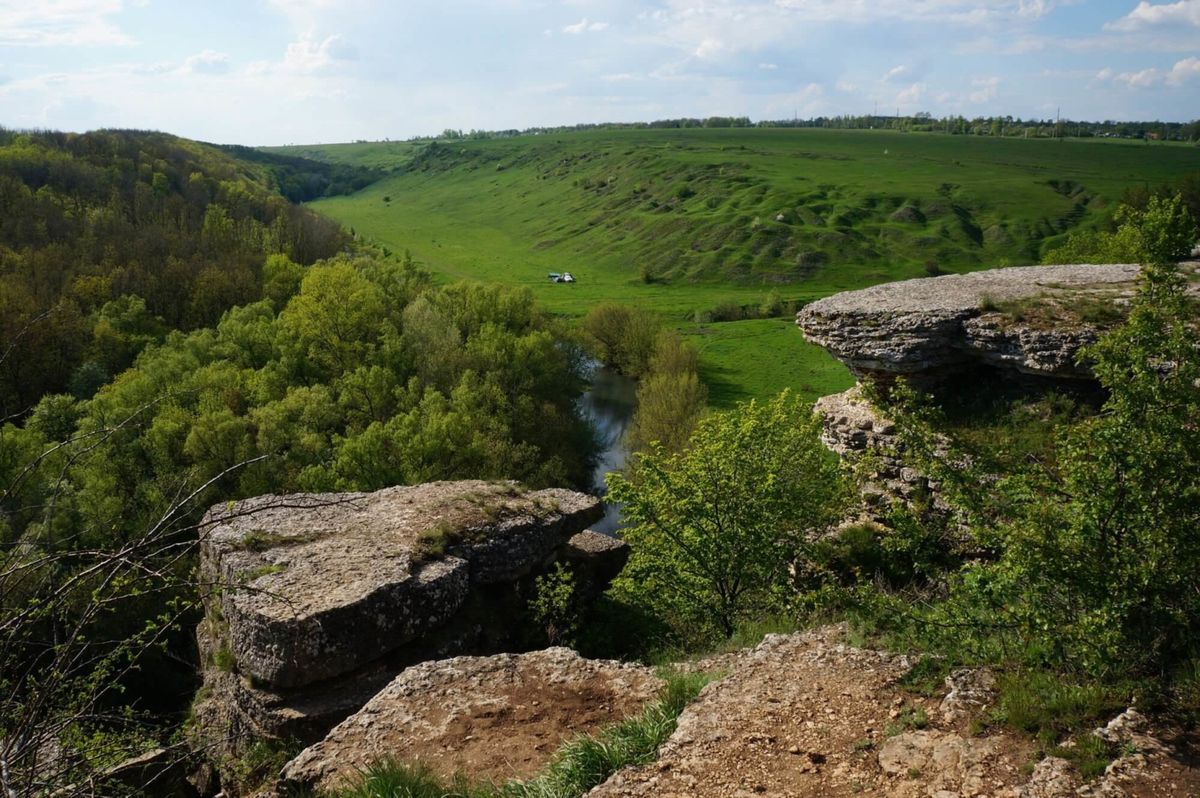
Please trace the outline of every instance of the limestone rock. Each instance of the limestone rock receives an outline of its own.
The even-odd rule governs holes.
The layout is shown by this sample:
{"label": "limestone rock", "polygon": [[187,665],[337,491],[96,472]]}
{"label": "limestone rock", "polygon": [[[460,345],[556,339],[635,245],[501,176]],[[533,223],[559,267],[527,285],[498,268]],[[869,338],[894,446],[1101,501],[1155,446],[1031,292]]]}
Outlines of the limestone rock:
{"label": "limestone rock", "polygon": [[[211,587],[198,637],[205,668],[203,694],[196,704],[196,739],[225,776],[233,773],[232,763],[257,741],[313,743],[367,702],[405,668],[427,660],[508,650],[524,643],[522,586],[552,563],[570,539],[602,515],[599,499],[565,490],[525,491],[513,483],[469,481],[435,483],[363,493],[262,497],[212,508],[204,521],[207,532],[201,547],[201,579]],[[226,791],[236,795],[237,787],[226,782]]]}
{"label": "limestone rock", "polygon": [[467,657],[424,663],[406,670],[358,712],[333,729],[324,740],[304,751],[283,769],[282,787],[332,790],[345,785],[357,770],[387,755],[406,762],[424,762],[446,777],[461,771],[476,780],[504,781],[510,778],[528,778],[539,770],[562,742],[578,734],[599,729],[636,713],[654,697],[661,683],[650,668],[609,661],[586,660],[567,648],[554,648],[526,654]]}
{"label": "limestone rock", "polygon": [[1063,758],[1050,756],[1043,759],[1037,763],[1028,783],[1021,789],[1020,798],[1064,798],[1075,795],[1078,780],[1069,762]]}
{"label": "limestone rock", "polygon": [[935,796],[947,791],[950,795],[976,795],[987,790],[992,762],[1002,755],[1002,748],[996,740],[988,738],[968,740],[955,733],[935,731],[914,731],[900,734],[885,741],[879,751],[878,760],[882,771],[889,776],[920,780],[927,794]]}
{"label": "limestone rock", "polygon": [[992,704],[996,696],[996,682],[994,674],[988,668],[957,668],[944,679],[947,692],[940,705],[940,709],[945,720],[952,723],[974,714]]}
{"label": "limestone rock", "polygon": [[[845,645],[843,627],[831,627],[801,634],[768,636],[758,647],[717,663],[729,675],[708,685],[680,717],[675,732],[661,749],[656,764],[624,769],[588,794],[592,798],[683,796],[687,797],[865,795],[925,798],[953,788],[953,795],[1013,795],[1024,780],[1020,768],[1031,747],[1022,743],[1005,745],[964,739],[950,733],[921,733],[920,755],[910,761],[892,755],[887,729],[900,718],[931,711],[934,703],[907,694],[895,684],[913,665],[909,657]],[[906,732],[893,739],[910,740]]]}
{"label": "limestone rock", "polygon": [[863,395],[861,386],[857,385],[847,391],[822,397],[815,402],[814,411],[823,422],[822,440],[829,449],[849,460],[862,455],[871,455],[873,470],[863,488],[863,498],[868,507],[889,498],[905,501],[916,495],[932,495],[936,507],[945,508],[945,504],[936,493],[935,487],[923,474],[907,465],[903,458],[903,448],[894,423],[879,412]]}
{"label": "limestone rock", "polygon": [[1002,304],[1025,301],[1069,308],[1083,298],[1120,305],[1132,294],[1139,266],[1127,264],[1016,267],[895,282],[831,296],[808,305],[797,314],[797,323],[809,340],[824,347],[859,375],[931,377],[974,363],[1005,367],[1029,374],[1065,379],[1089,379],[1089,369],[1074,362],[1079,348],[1097,339],[1098,325],[1079,319],[1067,323],[1059,313],[1056,322],[1048,325],[1035,319],[1014,319],[996,309]]}
{"label": "limestone rock", "polygon": [[573,536],[558,552],[558,559],[571,568],[577,579],[577,589],[588,595],[599,595],[623,569],[630,554],[629,545],[623,540],[591,530],[587,530]]}
{"label": "limestone rock", "polygon": [[[220,614],[228,625],[229,644],[239,672],[255,680],[277,687],[298,687],[354,670],[447,621],[464,602],[470,585],[512,581],[544,563],[566,539],[596,518],[600,500],[561,489],[526,494],[505,483],[459,482],[391,488],[375,492],[256,498],[212,509],[204,522],[212,527],[202,548],[202,573],[213,583],[230,586],[220,594]],[[443,557],[430,558],[422,553],[431,536],[447,548]]]}

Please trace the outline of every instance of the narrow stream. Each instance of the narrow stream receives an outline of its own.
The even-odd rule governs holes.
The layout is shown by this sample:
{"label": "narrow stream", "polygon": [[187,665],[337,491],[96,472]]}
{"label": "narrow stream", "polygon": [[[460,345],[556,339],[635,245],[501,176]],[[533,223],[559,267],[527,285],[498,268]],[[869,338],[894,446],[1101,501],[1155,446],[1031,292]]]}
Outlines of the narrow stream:
{"label": "narrow stream", "polygon": [[[606,491],[604,479],[605,474],[623,467],[628,453],[624,445],[624,435],[636,408],[636,381],[598,364],[592,375],[591,388],[580,398],[580,414],[591,422],[597,432],[600,443],[600,454],[592,479],[592,490],[602,497]],[[617,535],[621,525],[620,507],[611,503],[606,505],[606,516],[591,528],[609,535]]]}

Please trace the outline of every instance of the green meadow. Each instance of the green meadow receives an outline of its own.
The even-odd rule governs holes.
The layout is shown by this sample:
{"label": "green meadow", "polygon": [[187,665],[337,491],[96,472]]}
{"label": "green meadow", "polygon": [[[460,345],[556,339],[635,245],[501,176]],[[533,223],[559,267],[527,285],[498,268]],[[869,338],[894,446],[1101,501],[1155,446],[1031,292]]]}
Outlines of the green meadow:
{"label": "green meadow", "polygon": [[[529,287],[547,308],[574,317],[607,300],[655,310],[697,344],[703,354],[704,374],[717,405],[790,387],[812,397],[850,385],[849,374],[782,320],[701,323],[720,305],[760,305],[770,296],[802,302],[849,289],[941,271],[960,271],[1032,263],[1070,232],[1104,225],[1127,188],[1161,184],[1200,169],[1200,149],[1188,146],[1092,140],[1034,140],[818,129],[591,130],[490,140],[456,140],[422,144],[395,142],[276,148],[289,154],[388,169],[391,174],[357,194],[320,200],[312,206],[393,252],[407,251],[441,278],[493,281]],[[579,281],[571,285],[550,283],[547,273],[570,271]]]}

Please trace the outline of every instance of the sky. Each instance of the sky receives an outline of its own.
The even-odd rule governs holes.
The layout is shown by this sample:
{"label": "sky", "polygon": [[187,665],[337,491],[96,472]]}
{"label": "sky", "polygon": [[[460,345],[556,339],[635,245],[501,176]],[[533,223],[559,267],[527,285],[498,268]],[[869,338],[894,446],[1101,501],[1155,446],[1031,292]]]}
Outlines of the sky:
{"label": "sky", "polygon": [[252,145],[398,139],[455,129],[503,129],[607,121],[647,121],[672,117],[747,116],[754,120],[869,113],[996,115],[1081,119],[1189,121],[1200,116],[1200,0],[648,0],[399,0],[0,0],[0,126],[80,131],[102,127],[157,129],[206,141]]}

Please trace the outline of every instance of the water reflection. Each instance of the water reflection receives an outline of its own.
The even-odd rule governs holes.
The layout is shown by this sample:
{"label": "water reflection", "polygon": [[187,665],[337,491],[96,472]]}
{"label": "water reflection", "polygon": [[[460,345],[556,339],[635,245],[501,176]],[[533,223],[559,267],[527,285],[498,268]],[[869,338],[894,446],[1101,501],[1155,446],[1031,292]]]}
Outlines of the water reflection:
{"label": "water reflection", "polygon": [[[624,445],[624,435],[636,408],[636,381],[605,367],[598,367],[593,370],[591,388],[580,398],[580,414],[591,422],[597,433],[600,444],[600,454],[592,479],[592,490],[599,495],[605,495],[604,474],[624,467],[628,453]],[[609,502],[606,506],[606,516],[591,528],[609,535],[616,535],[621,525],[620,507]]]}

